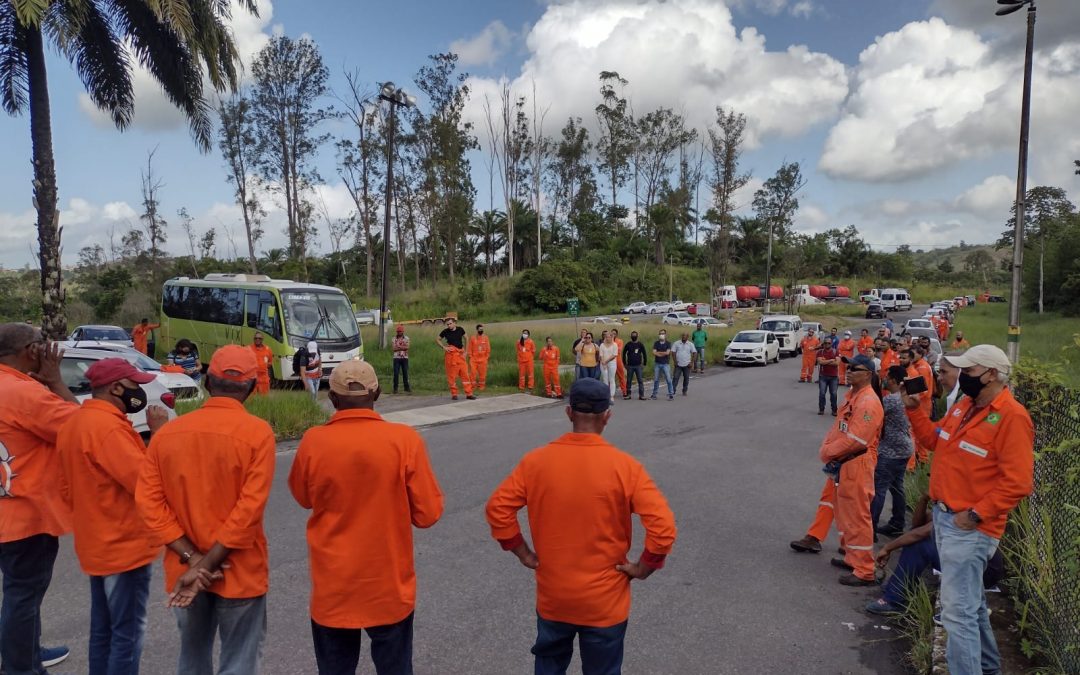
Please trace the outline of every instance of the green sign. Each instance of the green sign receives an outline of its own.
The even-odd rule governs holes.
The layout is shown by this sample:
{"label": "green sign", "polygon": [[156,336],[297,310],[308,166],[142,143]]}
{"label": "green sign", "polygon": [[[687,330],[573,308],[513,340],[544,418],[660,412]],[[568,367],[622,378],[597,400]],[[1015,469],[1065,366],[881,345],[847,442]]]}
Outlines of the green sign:
{"label": "green sign", "polygon": [[578,298],[574,297],[575,298],[567,298],[567,311],[570,316],[578,316],[580,309],[580,303]]}

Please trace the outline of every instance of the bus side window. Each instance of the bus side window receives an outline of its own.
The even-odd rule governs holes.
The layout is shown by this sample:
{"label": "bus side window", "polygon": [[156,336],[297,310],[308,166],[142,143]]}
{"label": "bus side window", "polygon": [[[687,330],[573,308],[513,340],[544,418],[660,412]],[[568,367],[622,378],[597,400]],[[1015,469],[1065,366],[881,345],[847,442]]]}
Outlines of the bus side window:
{"label": "bus side window", "polygon": [[275,299],[273,294],[267,291],[261,291],[259,295],[258,315],[256,325],[257,329],[280,341],[282,338],[282,333],[280,329],[280,311],[274,309],[276,305]]}

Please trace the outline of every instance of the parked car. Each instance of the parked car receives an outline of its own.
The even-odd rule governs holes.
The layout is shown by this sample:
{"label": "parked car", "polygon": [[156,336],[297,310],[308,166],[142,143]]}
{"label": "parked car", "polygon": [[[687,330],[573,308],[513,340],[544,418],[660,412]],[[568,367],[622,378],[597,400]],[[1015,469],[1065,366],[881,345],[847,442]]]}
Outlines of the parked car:
{"label": "parked car", "polygon": [[987,302],[992,303],[1005,303],[1008,301],[1005,297],[998,295],[991,295],[987,297]]}
{"label": "parked car", "polygon": [[690,303],[678,300],[671,303],[672,307],[672,311],[687,311]]}
{"label": "parked car", "polygon": [[628,314],[645,313],[647,305],[645,302],[637,301],[638,302],[633,302],[619,310],[619,313],[624,314]]}
{"label": "parked car", "polygon": [[931,307],[924,311],[923,316],[928,319],[932,316],[937,316],[943,318],[948,321],[950,318],[948,311],[942,307]]}
{"label": "parked car", "polygon": [[[81,403],[91,397],[90,384],[84,373],[95,362],[115,355],[107,350],[72,348],[65,350],[60,366],[61,376],[65,384]],[[176,396],[161,383],[156,380],[142,386],[148,397],[148,404],[161,406],[168,412],[170,419],[177,417],[174,409]],[[146,439],[150,432],[146,420],[146,409],[128,416],[136,431]]]}
{"label": "parked car", "polygon": [[873,302],[866,306],[865,319],[886,319],[886,312],[883,306],[880,302]]}
{"label": "parked car", "polygon": [[356,312],[355,315],[356,321],[358,325],[372,325],[376,323],[377,310],[364,309]]}
{"label": "parked car", "polygon": [[177,400],[203,398],[204,392],[196,381],[184,373],[170,372],[163,371],[161,364],[138,350],[114,343],[102,342],[64,342],[65,348],[74,347],[80,349],[107,352],[112,356],[123,358],[133,364],[141,370],[153,373],[159,382],[175,395]]}
{"label": "parked car", "polygon": [[68,337],[68,341],[74,342],[87,341],[110,342],[131,347],[135,346],[129,333],[121,327],[109,325],[83,325],[75,328]]}
{"label": "parked car", "polygon": [[610,325],[621,325],[622,322],[612,318],[604,316],[597,316],[583,322],[586,323],[595,324]]}
{"label": "parked car", "polygon": [[939,339],[936,330],[932,328],[911,328],[901,334],[910,335],[914,340],[915,338],[928,337],[933,341]]}
{"label": "parked car", "polygon": [[703,317],[699,316],[693,318],[690,324],[696,327],[703,327],[708,329],[719,328],[726,328],[728,324],[719,321],[713,317],[709,316]]}
{"label": "parked car", "polygon": [[730,366],[736,363],[749,363],[758,364],[764,367],[771,361],[775,363],[779,361],[779,341],[774,334],[766,330],[748,330],[737,333],[725,349],[724,358],[725,365]]}
{"label": "parked car", "polygon": [[972,295],[967,295],[966,298],[968,305],[975,305],[976,303],[976,296]]}
{"label": "parked car", "polygon": [[930,320],[923,318],[917,319],[909,319],[901,329],[899,333],[901,335],[908,333],[911,329],[918,328],[922,329],[933,330],[933,325]]}
{"label": "parked car", "polygon": [[799,342],[806,337],[810,329],[814,330],[816,336],[820,339],[825,332],[824,326],[819,322],[803,322],[801,331],[798,337]]}
{"label": "parked car", "polygon": [[657,302],[651,303],[648,309],[648,314],[665,314],[674,311],[672,307],[672,303],[668,302],[659,301]]}
{"label": "parked car", "polygon": [[685,322],[691,322],[693,319],[690,314],[684,311],[674,311],[666,313],[661,323],[667,325],[689,325]]}
{"label": "parked car", "polygon": [[880,297],[880,301],[883,307],[886,311],[909,311],[912,307],[912,303],[909,295],[905,289],[893,288],[888,288],[883,290]]}
{"label": "parked car", "polygon": [[783,315],[778,314],[764,316],[759,323],[758,329],[772,333],[777,340],[779,353],[783,354],[794,355],[801,352],[800,343],[802,332],[802,319],[797,315]]}

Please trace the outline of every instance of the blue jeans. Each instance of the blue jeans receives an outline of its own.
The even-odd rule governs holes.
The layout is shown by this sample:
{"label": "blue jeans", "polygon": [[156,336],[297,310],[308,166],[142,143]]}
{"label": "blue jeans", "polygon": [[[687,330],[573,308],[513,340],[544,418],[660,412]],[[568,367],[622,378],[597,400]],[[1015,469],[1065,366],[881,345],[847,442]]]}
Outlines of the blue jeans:
{"label": "blue jeans", "polygon": [[928,567],[940,568],[939,558],[933,535],[920,541],[902,548],[898,562],[891,576],[883,589],[883,596],[885,600],[894,605],[902,606],[906,605],[906,597],[905,590],[918,579]]}
{"label": "blue jeans", "polygon": [[215,633],[219,634],[221,643],[218,675],[257,675],[260,671],[261,648],[266,634],[266,595],[242,599],[225,598],[206,591],[199,594],[188,608],[175,610],[180,632],[180,651],[177,670],[178,675],[187,675],[192,673],[213,674],[212,659]]}
{"label": "blue jeans", "polygon": [[875,494],[871,504],[871,523],[876,528],[884,506],[887,492],[892,494],[892,514],[888,524],[890,529],[902,530],[905,524],[906,504],[904,489],[904,479],[909,458],[887,458],[879,456],[877,462],[875,470]]}
{"label": "blue jeans", "polygon": [[818,398],[819,412],[824,412],[826,403],[826,393],[828,390],[832,412],[836,413],[838,409],[837,404],[838,376],[827,376],[819,375],[818,383],[819,385],[819,393]]}
{"label": "blue jeans", "polygon": [[676,365],[675,368],[673,382],[671,388],[673,392],[677,388],[682,377],[682,393],[686,395],[690,377],[690,366],[680,366]]}
{"label": "blue jeans", "polygon": [[352,675],[356,673],[360,654],[362,633],[366,631],[371,642],[371,655],[377,675],[412,675],[413,635],[413,614],[394,624],[365,628],[341,628],[327,627],[311,621],[315,654],[319,675]]}
{"label": "blue jeans", "polygon": [[400,359],[393,358],[393,392],[398,392],[399,374],[403,383],[406,392],[411,392],[409,377],[409,358]]}
{"label": "blue jeans", "polygon": [[669,397],[674,396],[674,387],[670,370],[670,364],[665,363],[663,364],[654,364],[654,376],[653,387],[651,396],[655,398],[657,394],[660,381],[660,376],[663,375],[667,385],[668,393]]}
{"label": "blue jeans", "polygon": [[579,640],[583,675],[620,675],[623,660],[624,640],[627,625],[626,621],[613,626],[600,628],[546,620],[537,615],[537,640],[531,651],[535,656],[535,675],[562,675],[566,673],[573,655],[573,646],[575,635]]}
{"label": "blue jeans", "polygon": [[579,374],[579,379],[584,378],[590,378],[600,380],[601,378],[601,369],[599,365],[595,366],[579,366],[580,376]]}
{"label": "blue jeans", "polygon": [[58,537],[39,533],[27,538],[0,544],[0,571],[3,575],[3,596],[0,612],[0,671],[5,675],[43,675],[47,672],[41,665],[40,652],[41,604],[50,583],[58,547]]}
{"label": "blue jeans", "polygon": [[639,397],[644,397],[643,366],[640,365],[636,366],[626,366],[626,392],[628,396],[630,394],[635,377],[636,377],[638,386],[638,393]]}
{"label": "blue jeans", "polygon": [[310,378],[304,377],[304,384],[305,388],[311,395],[313,399],[317,400],[317,398],[321,381],[319,378]]}
{"label": "blue jeans", "polygon": [[697,360],[696,363],[696,369],[700,371],[704,371],[705,361],[705,347],[703,346],[701,347],[696,347]]}
{"label": "blue jeans", "polygon": [[977,530],[965,531],[956,526],[952,514],[936,509],[934,513],[934,529],[941,566],[941,585],[940,590],[941,618],[948,635],[946,653],[950,675],[972,675],[995,674],[1000,672],[1000,656],[990,623],[983,583],[983,575],[998,546],[998,540]]}
{"label": "blue jeans", "polygon": [[125,572],[106,576],[90,576],[91,595],[89,653],[89,675],[137,675],[147,620],[147,605],[152,572],[152,563]]}

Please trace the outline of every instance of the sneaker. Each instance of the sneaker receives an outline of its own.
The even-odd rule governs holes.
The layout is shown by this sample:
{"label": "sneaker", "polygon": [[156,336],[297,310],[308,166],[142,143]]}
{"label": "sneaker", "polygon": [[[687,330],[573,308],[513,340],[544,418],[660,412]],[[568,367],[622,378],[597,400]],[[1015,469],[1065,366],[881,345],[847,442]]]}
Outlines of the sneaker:
{"label": "sneaker", "polygon": [[626,396],[623,396],[623,400],[631,400],[632,397],[628,395],[624,395]]}
{"label": "sneaker", "polygon": [[939,613],[935,613],[932,618],[933,622],[936,626],[943,626],[943,624],[941,620],[941,614]]}
{"label": "sneaker", "polygon": [[823,410],[819,410],[818,414],[819,416],[823,416],[824,415],[824,411]]}
{"label": "sneaker", "polygon": [[460,399],[459,398],[457,395],[453,395],[451,398],[452,401],[456,401]]}
{"label": "sneaker", "polygon": [[877,579],[868,580],[860,578],[853,574],[849,573],[841,576],[838,580],[840,584],[847,586],[858,587],[864,587],[881,585]]}
{"label": "sneaker", "polygon": [[846,551],[844,547],[839,547],[837,550],[838,554],[842,556],[846,555]]}
{"label": "sneaker", "polygon": [[867,604],[864,609],[868,613],[880,616],[889,616],[903,613],[903,608],[887,601],[882,597]]}
{"label": "sneaker", "polygon": [[643,400],[642,401],[646,400],[646,397],[643,395],[639,395],[639,400]]}
{"label": "sneaker", "polygon": [[803,539],[790,542],[790,547],[797,552],[801,552],[820,553],[822,549],[820,541],[810,535],[806,535]]}
{"label": "sneaker", "polygon": [[829,563],[834,566],[842,569],[846,569],[850,571],[854,569],[851,565],[847,564],[845,560],[841,558],[832,558]]}
{"label": "sneaker", "polygon": [[876,527],[874,532],[890,538],[895,538],[903,534],[904,530],[900,527],[899,529],[889,525]]}
{"label": "sneaker", "polygon": [[668,400],[670,401],[674,400],[674,396],[673,394],[669,394],[668,396]]}
{"label": "sneaker", "polygon": [[42,666],[47,668],[58,664],[66,660],[71,652],[67,646],[59,646],[50,648],[42,647],[40,651]]}
{"label": "sneaker", "polygon": [[655,395],[653,395],[649,397],[649,400],[657,400],[657,396]]}
{"label": "sneaker", "polygon": [[473,395],[470,395],[466,396],[467,401],[468,400],[476,400],[477,398],[477,396]]}

